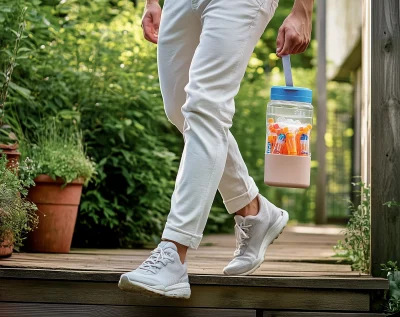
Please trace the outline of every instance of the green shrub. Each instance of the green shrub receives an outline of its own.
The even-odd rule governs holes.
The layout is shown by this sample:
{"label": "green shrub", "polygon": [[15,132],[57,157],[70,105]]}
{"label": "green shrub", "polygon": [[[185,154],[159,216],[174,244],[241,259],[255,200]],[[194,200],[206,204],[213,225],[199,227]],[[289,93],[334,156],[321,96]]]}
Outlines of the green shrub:
{"label": "green shrub", "polygon": [[[389,289],[385,295],[387,302],[386,306],[384,308],[386,313],[400,313],[400,271],[397,266],[397,262],[390,261],[386,264],[381,264],[382,268],[382,271],[386,272],[389,283]],[[400,204],[397,202],[393,202],[396,206],[400,207]]]}
{"label": "green shrub", "polygon": [[27,192],[27,188],[33,185],[31,162],[29,159],[25,160],[19,167],[20,171],[27,177],[18,177],[16,173],[8,168],[6,156],[0,154],[0,244],[4,242],[7,239],[9,234],[12,233],[12,243],[14,244],[14,248],[17,249],[21,246],[26,233],[37,227],[38,219],[35,212],[37,208],[35,205],[26,199]]}
{"label": "green shrub", "polygon": [[[75,120],[77,127],[82,130],[87,153],[97,163],[95,180],[84,190],[73,245],[112,246],[127,246],[159,239],[170,204],[178,162],[174,152],[179,153],[182,147],[182,138],[173,126],[168,123],[164,113],[157,75],[156,47],[143,39],[141,25],[141,9],[135,10],[131,1],[105,1],[101,0],[87,1],[70,0],[66,2],[52,1],[24,2],[28,5],[27,18],[27,40],[25,45],[30,49],[28,58],[20,60],[20,65],[14,72],[13,87],[10,91],[8,119],[16,118],[14,128],[21,124],[21,147],[26,148],[24,140],[33,140],[49,117],[56,117],[61,121]],[[48,170],[54,167],[41,165]]]}
{"label": "green shrub", "polygon": [[370,197],[370,187],[362,182],[352,184],[360,188],[356,192],[360,194],[360,204],[356,207],[351,201],[349,208],[351,212],[350,218],[344,233],[345,236],[344,241],[338,241],[338,245],[334,247],[334,249],[338,255],[350,261],[352,269],[366,273],[369,273],[370,265],[370,212],[371,208]]}
{"label": "green shrub", "polygon": [[[21,48],[21,42],[25,37],[24,32],[26,24],[25,19],[26,7],[21,7],[19,1],[15,6],[5,5],[0,12],[0,25],[6,21],[8,22],[12,19],[16,19],[18,24],[16,30],[10,27],[4,27],[0,41],[0,65],[1,63],[0,80],[0,143],[7,144],[11,144],[15,143],[15,135],[10,128],[4,121],[6,106],[6,102],[10,86],[13,87],[13,83],[11,80],[14,69],[18,64],[17,63],[18,59],[24,58],[23,52],[25,52],[27,48]],[[4,5],[1,0],[0,5]],[[5,15],[4,13],[9,13]]]}
{"label": "green shrub", "polygon": [[[351,263],[352,270],[360,271],[368,274],[370,269],[370,246],[371,224],[370,214],[371,212],[371,203],[370,186],[361,181],[351,184],[358,189],[353,192],[360,194],[359,195],[359,203],[356,207],[355,203],[350,202],[349,208],[351,212],[350,218],[344,231],[344,241],[339,240],[337,245],[333,247],[337,256],[342,258]],[[387,265],[381,264],[383,271],[387,272],[389,277],[396,283],[399,281],[400,276],[396,265],[397,263],[389,261]],[[391,308],[395,307],[399,308],[400,300],[400,293],[396,287],[395,295],[396,294],[395,298],[389,303]],[[400,207],[400,203],[396,201],[390,201],[383,204],[391,208],[396,208]],[[394,284],[390,286],[393,288]]]}

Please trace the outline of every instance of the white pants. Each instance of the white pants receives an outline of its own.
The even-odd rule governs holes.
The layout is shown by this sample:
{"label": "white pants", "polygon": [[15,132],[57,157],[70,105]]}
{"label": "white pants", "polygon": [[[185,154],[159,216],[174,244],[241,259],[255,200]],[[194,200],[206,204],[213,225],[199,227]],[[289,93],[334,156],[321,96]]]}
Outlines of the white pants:
{"label": "white pants", "polygon": [[191,248],[198,248],[216,192],[218,187],[229,213],[234,213],[248,204],[258,195],[258,189],[254,181],[250,176],[235,139],[229,131],[235,110],[234,98],[237,94],[249,60],[256,44],[273,15],[278,4],[278,0],[165,0],[159,33],[158,60],[160,83],[167,117],[183,134],[185,143],[171,203],[171,208],[162,238],[175,241]]}

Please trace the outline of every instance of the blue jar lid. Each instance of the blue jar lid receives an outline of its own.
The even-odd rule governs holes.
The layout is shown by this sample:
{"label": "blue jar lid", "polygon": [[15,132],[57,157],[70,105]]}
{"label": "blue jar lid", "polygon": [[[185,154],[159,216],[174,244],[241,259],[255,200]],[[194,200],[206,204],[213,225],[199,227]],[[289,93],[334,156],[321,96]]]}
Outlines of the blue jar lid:
{"label": "blue jar lid", "polygon": [[312,101],[312,90],[311,90],[307,88],[288,86],[275,86],[271,87],[271,100],[276,100],[295,101],[300,102],[311,103]]}

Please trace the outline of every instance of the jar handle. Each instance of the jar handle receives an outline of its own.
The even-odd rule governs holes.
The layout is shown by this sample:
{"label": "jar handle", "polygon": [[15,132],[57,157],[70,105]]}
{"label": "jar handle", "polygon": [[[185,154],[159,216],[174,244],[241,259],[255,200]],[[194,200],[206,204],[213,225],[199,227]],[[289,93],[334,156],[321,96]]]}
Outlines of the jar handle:
{"label": "jar handle", "polygon": [[284,73],[285,78],[286,86],[293,86],[293,81],[291,68],[290,55],[284,55],[286,56],[282,56],[282,60]]}

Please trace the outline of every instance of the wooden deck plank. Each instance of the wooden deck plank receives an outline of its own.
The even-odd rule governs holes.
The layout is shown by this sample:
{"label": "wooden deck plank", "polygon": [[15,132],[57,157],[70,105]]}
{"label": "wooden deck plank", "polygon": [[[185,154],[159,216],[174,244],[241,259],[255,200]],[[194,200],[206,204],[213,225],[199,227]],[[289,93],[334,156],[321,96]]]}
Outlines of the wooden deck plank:
{"label": "wooden deck plank", "polygon": [[[202,274],[204,275],[190,274],[189,277],[191,285],[241,286],[262,287],[297,288],[312,289],[341,289],[364,290],[383,290],[388,289],[388,280],[380,278],[374,278],[370,276],[323,276],[317,277],[313,276],[309,277],[265,276],[256,275],[246,276],[230,276]],[[121,274],[116,272],[92,271],[73,271],[59,270],[4,268],[0,270],[0,279],[50,280],[87,281],[117,283]]]}
{"label": "wooden deck plank", "polygon": [[[23,255],[15,255],[10,260],[1,260],[0,267],[42,268],[53,269],[60,269],[79,270],[83,269],[100,271],[102,270],[111,271],[113,270],[118,272],[129,271],[141,264],[145,257],[135,258],[128,257],[123,259],[101,256],[93,258],[88,258],[83,256],[79,259],[72,259],[68,257],[62,258],[54,258],[50,256],[47,258],[39,259],[35,256]],[[346,265],[337,265],[333,264],[300,262],[296,263],[291,262],[269,261],[265,261],[257,271],[256,274],[266,275],[278,272],[291,272],[295,273],[306,272],[314,273],[316,276],[328,274],[331,272],[345,272],[354,275],[359,275],[355,272],[351,272],[350,266]],[[221,274],[224,267],[232,258],[218,259],[209,258],[197,258],[188,260],[188,267],[189,273],[196,274],[203,273],[205,269],[209,274]]]}
{"label": "wooden deck plank", "polygon": [[[352,272],[350,266],[337,263],[332,247],[338,240],[344,238],[338,233],[343,229],[336,227],[291,226],[287,228],[277,241],[269,247],[265,261],[252,277],[233,278],[222,276],[222,269],[232,258],[232,253],[235,248],[235,239],[233,235],[214,235],[206,236],[203,240],[204,246],[197,250],[190,250],[188,257],[188,269],[191,282],[201,285],[220,285],[243,286],[248,285],[274,287],[301,287],[310,288],[387,289],[387,281],[383,279],[375,279]],[[112,250],[78,249],[66,254],[15,253],[12,257],[0,260],[0,278],[54,279],[63,280],[116,282],[121,273],[135,269],[149,254],[149,250],[134,250],[118,249]]]}
{"label": "wooden deck plank", "polygon": [[[0,316],[15,317],[52,317],[56,315],[59,317],[79,317],[83,316],[88,317],[107,317],[111,316],[126,317],[144,316],[149,317],[159,317],[161,314],[165,316],[184,317],[208,317],[212,316],[227,317],[256,317],[256,310],[232,309],[212,309],[196,308],[154,307],[132,306],[94,305],[53,304],[29,303],[0,303]],[[376,313],[348,313],[326,312],[306,312],[264,311],[263,317],[322,317],[320,316],[329,317],[382,317],[387,315]]]}
{"label": "wooden deck plank", "polygon": [[219,309],[163,307],[161,308],[154,307],[132,306],[95,305],[52,304],[30,303],[0,303],[0,316],[15,317],[33,317],[37,316],[44,317],[75,317],[108,317],[112,316],[125,317],[158,317],[162,314],[163,316],[186,317],[208,317],[212,316],[227,317],[256,317],[256,310],[232,309]]}
{"label": "wooden deck plank", "polygon": [[[291,226],[287,228],[276,242],[269,247],[265,261],[256,272],[257,275],[274,276],[330,276],[341,275],[358,276],[358,272],[352,272],[349,265],[338,263],[339,259],[334,257],[333,247],[339,239],[343,238],[340,227]],[[120,273],[125,271],[129,271],[141,264],[144,259],[148,257],[150,250],[146,249],[133,250],[121,249],[108,250],[84,249],[74,249],[68,254],[15,253],[11,258],[0,260],[0,268],[20,268],[58,270],[91,271],[111,271]],[[201,247],[197,250],[189,250],[188,257],[188,269],[190,274],[222,274],[222,270],[232,258],[235,247],[235,240],[234,235],[222,234],[205,236]]]}
{"label": "wooden deck plank", "polygon": [[327,317],[364,317],[362,316],[369,317],[382,317],[387,316],[386,314],[374,313],[361,313],[329,312],[290,312],[286,311],[278,312],[272,312],[264,311],[263,316],[264,317],[322,317],[320,316]]}
{"label": "wooden deck plank", "polygon": [[192,288],[192,295],[189,300],[185,300],[157,297],[150,297],[124,292],[118,289],[116,283],[92,282],[73,282],[69,281],[35,280],[2,279],[0,286],[1,301],[6,302],[73,304],[116,305],[185,307],[206,308],[229,308],[233,309],[298,310],[350,311],[365,312],[369,311],[370,301],[369,292],[365,291],[320,289],[253,287],[249,286],[236,286],[200,285],[193,283]]}
{"label": "wooden deck plank", "polygon": [[[25,253],[14,253],[12,257],[0,260],[0,264],[9,261],[17,261],[17,259],[31,259],[33,258],[39,260],[59,260],[63,261],[67,259],[76,260],[83,259],[92,260],[101,257],[105,259],[126,260],[132,259],[133,260],[139,260],[150,255],[150,251],[136,250],[128,250],[124,252],[131,251],[122,255],[118,254],[89,254],[83,253],[55,254]],[[323,249],[318,255],[314,255],[306,248],[298,250],[303,253],[302,255],[286,254],[274,252],[273,248],[269,248],[268,253],[266,257],[266,261],[280,261],[284,262],[310,260],[315,263],[325,263],[324,260],[331,260],[338,262],[337,258],[332,258],[333,254],[329,254],[321,256],[317,256],[325,251]],[[226,252],[226,250],[220,249],[204,248],[199,250],[188,252],[188,261],[191,259],[208,259],[212,258],[218,260],[229,260],[233,258],[233,252]],[[99,249],[99,253],[103,251]]]}

